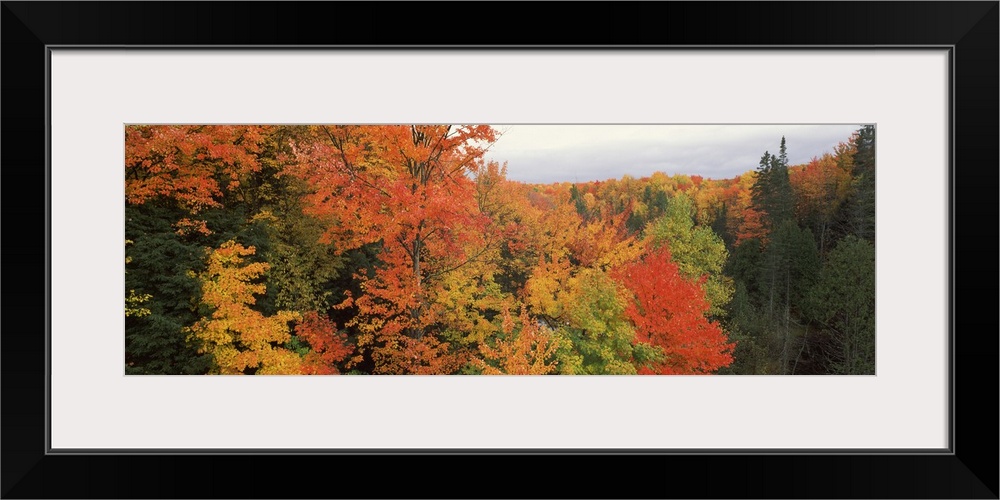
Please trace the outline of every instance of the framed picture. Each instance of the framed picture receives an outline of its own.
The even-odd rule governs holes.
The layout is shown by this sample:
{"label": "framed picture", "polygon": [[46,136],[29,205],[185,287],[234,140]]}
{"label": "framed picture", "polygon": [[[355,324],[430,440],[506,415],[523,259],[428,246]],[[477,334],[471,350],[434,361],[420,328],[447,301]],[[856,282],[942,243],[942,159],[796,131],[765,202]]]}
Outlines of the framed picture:
{"label": "framed picture", "polygon": [[[980,428],[970,416],[996,415],[995,400],[956,381],[994,381],[996,336],[979,334],[966,343],[960,331],[995,332],[995,327],[955,315],[957,299],[996,292],[956,279],[958,269],[971,272],[973,232],[958,238],[956,221],[979,220],[996,208],[998,3],[584,4],[573,13],[605,27],[621,47],[584,35],[568,35],[575,45],[496,45],[475,35],[451,47],[431,34],[413,46],[405,28],[384,28],[429,15],[418,6],[331,5],[334,22],[315,3],[115,4],[4,2],[5,131],[8,186],[38,186],[8,206],[12,270],[31,259],[47,272],[41,284],[7,300],[8,316],[44,317],[4,335],[3,496],[15,498],[41,496],[302,496],[302,468],[332,467],[357,479],[327,496],[447,496],[448,486],[416,486],[435,474],[476,475],[488,454],[503,467],[544,467],[542,459],[566,459],[595,482],[550,485],[570,496],[810,497],[998,497],[996,457],[996,428]],[[192,377],[126,374],[122,308],[124,200],[122,190],[126,124],[317,124],[615,124],[874,125],[877,132],[877,370],[874,375],[755,377]],[[483,28],[521,19],[518,8],[485,8]],[[241,474],[250,467],[276,471],[268,485],[217,478]],[[522,483],[495,477],[490,496],[525,496]],[[723,20],[695,31],[689,19],[714,17],[724,10]],[[975,242],[995,234],[992,220],[978,225]],[[636,475],[650,478],[634,488],[620,481]],[[377,474],[390,468],[396,478],[387,485]]]}

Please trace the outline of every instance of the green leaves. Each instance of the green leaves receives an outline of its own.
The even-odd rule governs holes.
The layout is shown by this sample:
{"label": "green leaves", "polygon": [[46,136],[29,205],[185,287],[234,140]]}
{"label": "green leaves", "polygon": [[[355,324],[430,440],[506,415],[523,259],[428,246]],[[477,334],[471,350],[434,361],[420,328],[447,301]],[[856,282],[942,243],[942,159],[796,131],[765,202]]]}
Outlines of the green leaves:
{"label": "green leaves", "polygon": [[732,297],[733,287],[732,280],[723,275],[722,271],[729,255],[723,240],[708,227],[700,226],[696,227],[694,221],[695,208],[690,198],[683,194],[679,194],[668,202],[664,215],[647,226],[646,234],[655,248],[669,245],[673,259],[683,275],[690,279],[695,280],[705,277],[706,281],[704,286],[707,299],[711,305],[710,314],[717,316],[724,316],[724,309]]}
{"label": "green leaves", "polygon": [[632,362],[635,337],[635,331],[624,315],[626,305],[625,290],[605,272],[587,267],[569,280],[565,301],[565,323],[559,327],[560,332],[570,341],[568,346],[559,352],[560,373],[601,374],[634,374],[636,369]]}
{"label": "green leaves", "polygon": [[808,311],[815,320],[833,329],[838,350],[833,357],[833,367],[838,373],[853,374],[875,374],[875,248],[871,243],[853,236],[847,236],[832,250],[820,274],[819,280],[810,293]]}
{"label": "green leaves", "polygon": [[[487,125],[339,125],[335,126],[132,126],[126,127],[126,197],[125,360],[127,373],[396,373],[615,374],[652,373],[780,373],[797,365],[812,370],[828,355],[837,373],[867,373],[874,369],[874,128],[863,128],[851,142],[805,166],[789,167],[784,138],[777,155],[764,153],[758,169],[727,180],[654,172],[649,177],[576,183],[529,184],[506,179],[505,167],[482,156],[497,134]],[[830,337],[837,352],[823,354]]]}

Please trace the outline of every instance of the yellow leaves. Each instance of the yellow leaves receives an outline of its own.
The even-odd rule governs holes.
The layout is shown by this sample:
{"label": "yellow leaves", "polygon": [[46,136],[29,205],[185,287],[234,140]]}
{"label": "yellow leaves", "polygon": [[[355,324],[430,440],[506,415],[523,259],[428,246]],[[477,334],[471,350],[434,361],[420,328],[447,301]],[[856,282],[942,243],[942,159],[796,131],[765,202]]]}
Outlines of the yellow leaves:
{"label": "yellow leaves", "polygon": [[270,210],[264,209],[259,212],[252,217],[250,221],[253,222],[265,222],[275,224],[280,224],[282,221]]}
{"label": "yellow leaves", "polygon": [[147,308],[140,306],[152,299],[152,295],[148,294],[137,294],[133,288],[129,293],[125,300],[125,317],[141,317],[150,315],[151,311]]}
{"label": "yellow leaves", "polygon": [[290,341],[290,335],[287,323],[301,320],[301,315],[295,312],[281,311],[272,316],[268,317],[258,314],[252,314],[244,311],[244,316],[240,317],[240,321],[232,323],[236,330],[241,332],[241,343],[255,349],[260,349],[272,342],[283,343]]}
{"label": "yellow leaves", "polygon": [[[151,310],[141,305],[152,299],[152,295],[148,294],[139,294],[133,289],[129,291],[128,295],[125,299],[125,317],[141,317],[151,315]],[[126,255],[125,260],[126,265],[132,262],[132,258]],[[135,244],[132,240],[126,239],[125,244],[126,247],[131,244]]]}
{"label": "yellow leaves", "polygon": [[525,307],[522,306],[519,316],[515,319],[506,306],[501,313],[501,329],[502,335],[497,338],[494,347],[483,341],[479,346],[479,354],[483,357],[474,360],[474,364],[485,374],[492,375],[504,374],[515,375],[541,375],[554,373],[558,363],[555,359],[556,352],[560,346],[560,341],[552,331],[539,324],[538,320],[529,316]]}
{"label": "yellow leaves", "polygon": [[207,320],[203,318],[201,321],[191,328],[194,336],[203,342],[203,346],[199,351],[203,353],[212,351],[212,346],[230,346],[235,340],[234,330],[231,329],[230,321],[223,319]]}
{"label": "yellow leaves", "polygon": [[362,338],[366,335],[370,336],[382,330],[386,323],[384,319],[374,316],[363,318],[359,315],[347,322],[346,326],[354,327],[363,333]]}
{"label": "yellow leaves", "polygon": [[708,276],[703,285],[706,297],[710,305],[709,314],[716,316],[722,316],[726,314],[724,308],[732,299],[735,290],[735,286],[732,278],[721,274]]}
{"label": "yellow leaves", "polygon": [[537,313],[556,318],[563,314],[563,306],[560,300],[560,294],[571,274],[571,266],[568,259],[552,261],[547,261],[542,257],[538,266],[534,268],[531,275],[525,285],[525,303]]}
{"label": "yellow leaves", "polygon": [[364,333],[359,335],[357,339],[357,345],[360,347],[372,345],[374,342],[374,335],[371,333]]}
{"label": "yellow leaves", "polygon": [[450,337],[463,344],[482,341],[493,332],[493,325],[486,319],[486,315],[500,310],[505,297],[493,279],[494,270],[492,264],[473,262],[444,276],[439,286],[435,287],[431,294],[435,307],[437,321],[441,323],[447,331],[454,332]]}
{"label": "yellow leaves", "polygon": [[202,343],[201,351],[212,354],[219,374],[242,374],[248,369],[257,369],[256,373],[265,374],[299,373],[301,358],[295,353],[278,345],[288,342],[290,338],[289,322],[302,320],[298,312],[281,311],[270,317],[250,308],[255,301],[254,294],[263,294],[266,287],[262,284],[254,284],[249,281],[259,277],[270,267],[264,263],[244,263],[243,257],[255,254],[255,247],[245,247],[231,240],[210,253],[208,269],[201,276],[203,285],[202,302],[214,309],[211,317],[204,317],[187,330]]}
{"label": "yellow leaves", "polygon": [[569,253],[569,249],[573,242],[578,239],[577,233],[582,222],[581,218],[570,203],[556,207],[553,211],[545,212],[541,220],[541,227],[544,231],[541,243],[541,250],[555,258],[559,258]]}
{"label": "yellow leaves", "polygon": [[256,352],[259,359],[261,368],[255,373],[264,375],[301,374],[302,359],[299,355],[289,350],[281,348],[274,348],[269,346],[266,348]]}
{"label": "yellow leaves", "polygon": [[619,315],[625,308],[625,290],[621,285],[612,279],[606,272],[591,268],[586,268],[581,270],[568,280],[564,294],[565,307],[567,314],[566,319],[571,326],[593,332],[605,332],[612,333],[614,324],[620,323]]}
{"label": "yellow leaves", "polygon": [[224,244],[218,249],[210,253],[208,268],[203,276],[203,300],[206,304],[216,307],[229,303],[255,304],[254,294],[264,294],[266,287],[262,284],[255,284],[250,281],[262,276],[270,267],[265,263],[251,263],[244,265],[244,256],[255,254],[255,246],[245,247],[231,240]]}
{"label": "yellow leaves", "polygon": [[631,237],[614,245],[612,249],[600,257],[597,261],[598,266],[604,269],[611,269],[636,260],[646,251],[646,242]]}
{"label": "yellow leaves", "polygon": [[238,360],[240,352],[231,345],[221,345],[212,351],[219,370],[219,374],[242,374],[246,364],[241,364]]}
{"label": "yellow leaves", "polygon": [[[126,239],[125,241],[125,245],[126,247],[131,244],[134,244],[134,240]],[[126,256],[125,260],[125,264],[128,264],[132,262],[132,258],[130,256]]]}

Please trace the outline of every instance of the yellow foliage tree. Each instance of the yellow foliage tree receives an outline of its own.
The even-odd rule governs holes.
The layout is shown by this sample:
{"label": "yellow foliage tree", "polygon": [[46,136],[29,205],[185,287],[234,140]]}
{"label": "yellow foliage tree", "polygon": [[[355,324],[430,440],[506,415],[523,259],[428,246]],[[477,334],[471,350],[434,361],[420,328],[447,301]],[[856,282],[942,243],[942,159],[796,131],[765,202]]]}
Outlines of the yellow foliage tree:
{"label": "yellow foliage tree", "polygon": [[302,320],[297,312],[281,311],[272,316],[266,316],[250,307],[255,303],[255,295],[265,294],[265,285],[253,282],[269,269],[268,263],[246,262],[244,257],[255,254],[255,246],[245,247],[231,240],[209,254],[208,269],[202,275],[202,303],[214,309],[210,317],[204,317],[189,329],[190,334],[202,341],[201,352],[211,353],[215,361],[214,374],[242,374],[250,372],[258,374],[300,374],[302,362],[298,354],[281,346],[290,340],[289,322]]}
{"label": "yellow foliage tree", "polygon": [[492,346],[486,343],[479,344],[480,357],[475,360],[475,364],[482,370],[483,374],[496,375],[502,374],[517,375],[541,375],[554,373],[558,363],[555,359],[556,352],[560,345],[559,339],[547,328],[540,325],[537,320],[528,315],[526,308],[522,306],[520,314],[515,318],[508,308],[504,308],[501,315],[501,326],[502,334]]}

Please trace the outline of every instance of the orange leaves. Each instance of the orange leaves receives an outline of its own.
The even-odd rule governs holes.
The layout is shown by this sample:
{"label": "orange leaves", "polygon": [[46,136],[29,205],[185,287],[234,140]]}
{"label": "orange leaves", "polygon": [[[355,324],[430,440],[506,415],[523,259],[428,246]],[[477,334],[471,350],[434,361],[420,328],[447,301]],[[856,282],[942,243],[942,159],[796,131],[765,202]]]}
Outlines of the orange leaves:
{"label": "orange leaves", "polygon": [[[712,282],[696,283],[690,278],[719,271],[698,266],[726,252],[705,253],[705,234],[717,231],[741,240],[767,237],[760,212],[753,209],[751,191],[756,173],[725,180],[662,173],[597,182],[533,185],[507,180],[504,164],[483,161],[483,153],[497,135],[490,126],[412,125],[272,126],[131,126],[126,128],[126,194],[131,205],[157,200],[141,208],[152,217],[170,213],[168,236],[190,246],[193,241],[221,241],[210,229],[252,239],[268,249],[268,263],[254,261],[255,249],[231,241],[210,252],[200,294],[200,319],[188,330],[214,358],[217,373],[337,373],[350,368],[382,374],[447,373],[478,368],[487,373],[534,374],[559,373],[634,373],[637,366],[655,367],[656,373],[710,373],[731,362],[731,345],[718,325],[709,321],[705,290],[712,296]],[[831,163],[825,157],[792,174],[801,210],[832,192],[841,197],[843,173],[851,169],[839,157]],[[665,218],[670,201],[683,192],[694,201],[688,237],[666,236],[677,262],[665,251],[648,254],[656,222]],[[275,304],[295,311],[272,312]],[[138,297],[127,314],[140,310]],[[256,300],[269,290],[269,300]]]}
{"label": "orange leaves", "polygon": [[142,204],[151,199],[161,196],[172,198],[193,214],[206,208],[221,206],[218,200],[223,190],[217,179],[225,179],[229,183],[238,183],[243,174],[261,169],[257,156],[269,127],[255,126],[199,126],[165,125],[148,126],[132,125],[125,128],[125,145],[126,199],[129,203]]}
{"label": "orange leaves", "polygon": [[[246,247],[229,240],[210,254],[208,269],[203,275],[203,291],[202,302],[214,309],[210,317],[203,318],[189,330],[203,342],[203,351],[212,353],[219,373],[226,374],[242,374],[250,370],[258,374],[338,374],[337,364],[346,360],[355,351],[344,336],[329,319],[313,311],[302,315],[296,312],[280,311],[272,316],[266,316],[249,307],[256,301],[254,296],[265,293],[264,285],[253,282],[270,268],[266,263],[245,262],[245,258],[255,253],[254,247]],[[291,340],[289,323],[295,323],[295,334],[312,348],[304,358],[282,346]]]}
{"label": "orange leaves", "polygon": [[296,163],[289,171],[308,181],[314,192],[306,197],[307,211],[312,215],[332,217],[333,222],[323,239],[346,249],[381,240],[394,244],[397,239],[434,238],[447,244],[455,235],[453,230],[463,226],[482,226],[483,220],[477,220],[472,205],[474,186],[466,175],[484,151],[475,142],[492,140],[494,133],[488,126],[467,127],[386,125],[382,126],[351,126],[313,127],[310,141],[295,143]]}
{"label": "orange leaves", "polygon": [[736,238],[736,246],[742,242],[749,239],[757,239],[763,242],[767,241],[768,232],[764,225],[763,217],[761,212],[751,206],[747,206],[742,212],[742,219],[740,220]]}
{"label": "orange leaves", "polygon": [[730,343],[718,324],[705,318],[710,307],[700,283],[687,280],[680,273],[677,265],[672,262],[670,252],[666,246],[652,252],[639,262],[624,266],[614,271],[614,276],[630,290],[635,297],[626,307],[625,313],[636,327],[636,341],[660,347],[665,355],[664,360],[656,366],[656,374],[698,374],[711,373],[732,363],[732,354],[735,344]]}
{"label": "orange leaves", "polygon": [[198,233],[204,235],[210,235],[213,233],[207,226],[205,220],[192,220],[188,218],[183,218],[173,225],[175,226],[177,234],[183,236],[192,233]]}
{"label": "orange leaves", "polygon": [[528,315],[526,308],[522,306],[520,314],[515,318],[506,307],[502,310],[501,330],[503,335],[496,339],[494,347],[485,342],[480,344],[479,351],[482,358],[474,361],[484,374],[539,375],[554,373],[558,363],[554,358],[560,343],[550,330],[540,325],[537,320]]}
{"label": "orange leaves", "polygon": [[851,171],[843,168],[837,158],[827,153],[819,158],[814,158],[807,164],[797,168],[789,169],[789,178],[796,200],[796,210],[800,217],[817,216],[825,220],[830,219],[849,194],[851,183]]}
{"label": "orange leaves", "polygon": [[338,374],[337,364],[343,361],[354,352],[354,347],[349,343],[346,335],[337,331],[336,326],[332,321],[316,312],[311,312],[304,314],[301,320],[295,327],[295,334],[310,345],[311,349],[305,356],[302,362],[302,374]]}
{"label": "orange leaves", "polygon": [[401,373],[424,375],[448,374],[453,372],[465,361],[460,353],[452,353],[449,349],[450,345],[446,342],[440,342],[434,335],[426,335],[421,338],[399,337],[399,348],[391,351],[382,350],[376,353],[376,361],[383,359],[383,366],[397,366]]}
{"label": "orange leaves", "polygon": [[464,259],[467,245],[482,240],[490,221],[476,206],[475,185],[465,174],[475,165],[483,151],[474,142],[490,140],[494,136],[490,127],[410,126],[393,125],[389,126],[342,126],[313,128],[312,141],[295,144],[297,163],[290,171],[307,180],[314,191],[305,198],[307,212],[331,222],[323,237],[323,242],[332,243],[341,251],[379,242],[385,252],[407,256],[413,268],[430,256]]}
{"label": "orange leaves", "polygon": [[[312,191],[304,197],[306,212],[330,223],[321,239],[342,251],[376,243],[380,250],[373,275],[357,273],[363,294],[349,299],[358,314],[346,324],[365,335],[361,348],[372,353],[378,373],[426,373],[454,367],[447,344],[438,342],[429,330],[437,327],[442,305],[432,300],[448,274],[480,258],[499,243],[500,228],[494,225],[480,202],[486,201],[468,172],[490,171],[479,163],[485,147],[497,138],[490,126],[412,125],[310,127],[308,134],[294,144],[296,163],[288,171],[308,182]],[[492,183],[501,181],[502,174],[494,168]]]}
{"label": "orange leaves", "polygon": [[627,236],[624,222],[628,213],[624,212],[616,216],[612,216],[605,219],[595,219],[586,223],[575,232],[574,239],[569,243],[569,247],[575,259],[583,266],[587,267],[594,266],[606,269],[634,260],[644,251],[644,244],[633,236]]}
{"label": "orange leaves", "polygon": [[757,171],[749,171],[732,180],[730,185],[722,190],[722,201],[726,203],[729,218],[726,223],[730,233],[736,235],[735,243],[737,246],[742,242],[749,239],[758,239],[763,242],[767,240],[768,233],[763,221],[763,214],[754,207],[752,199],[752,189],[757,177]]}
{"label": "orange leaves", "polygon": [[426,334],[418,338],[411,337],[392,327],[378,330],[376,334],[363,335],[359,340],[359,348],[370,351],[375,364],[374,374],[417,374],[428,375],[452,373],[462,365],[465,359],[461,352],[450,352],[451,343],[439,341],[433,334]]}

